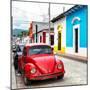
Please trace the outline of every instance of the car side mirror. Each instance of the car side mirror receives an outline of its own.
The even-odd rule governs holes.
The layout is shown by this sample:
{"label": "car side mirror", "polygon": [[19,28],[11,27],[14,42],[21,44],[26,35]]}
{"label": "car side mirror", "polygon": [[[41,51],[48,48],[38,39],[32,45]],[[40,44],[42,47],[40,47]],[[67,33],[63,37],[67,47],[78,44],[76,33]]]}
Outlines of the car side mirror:
{"label": "car side mirror", "polygon": [[53,47],[51,47],[52,51],[54,50]]}
{"label": "car side mirror", "polygon": [[25,52],[24,50],[24,56],[28,55],[27,54],[26,50]]}
{"label": "car side mirror", "polygon": [[53,46],[52,48],[51,46],[52,53],[53,55],[54,51]]}

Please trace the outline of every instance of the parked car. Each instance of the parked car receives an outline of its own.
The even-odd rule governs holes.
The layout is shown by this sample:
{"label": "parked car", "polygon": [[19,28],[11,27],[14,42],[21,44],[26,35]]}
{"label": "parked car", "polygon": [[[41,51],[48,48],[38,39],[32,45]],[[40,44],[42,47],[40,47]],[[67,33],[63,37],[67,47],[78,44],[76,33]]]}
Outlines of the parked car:
{"label": "parked car", "polygon": [[23,47],[24,49],[24,44],[18,44],[17,46],[16,44],[14,51],[12,52],[14,52],[13,56],[14,62],[14,66],[15,70],[18,70],[18,57],[22,55]]}
{"label": "parked car", "polygon": [[63,62],[56,57],[53,53],[52,49],[49,45],[43,44],[31,44],[29,45],[25,45],[25,47],[24,47],[22,56],[19,57],[18,68],[21,73],[23,77],[24,82],[27,86],[32,80],[43,80],[53,78],[57,78],[55,77],[59,78],[63,78],[64,76],[65,71],[64,68]]}
{"label": "parked car", "polygon": [[13,52],[16,52],[16,44],[12,44],[12,48],[11,46]]}

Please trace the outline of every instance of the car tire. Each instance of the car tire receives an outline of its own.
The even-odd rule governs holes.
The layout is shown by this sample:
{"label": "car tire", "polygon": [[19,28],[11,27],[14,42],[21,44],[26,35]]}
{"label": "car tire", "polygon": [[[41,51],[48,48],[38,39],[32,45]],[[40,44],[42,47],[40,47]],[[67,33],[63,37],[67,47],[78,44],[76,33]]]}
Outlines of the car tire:
{"label": "car tire", "polygon": [[25,76],[24,78],[24,83],[25,85],[29,85],[30,84],[30,80],[28,80]]}
{"label": "car tire", "polygon": [[63,79],[64,75],[63,73],[62,75],[57,77],[57,79]]}
{"label": "car tire", "polygon": [[14,59],[14,66],[15,70],[18,70],[18,55],[16,55]]}

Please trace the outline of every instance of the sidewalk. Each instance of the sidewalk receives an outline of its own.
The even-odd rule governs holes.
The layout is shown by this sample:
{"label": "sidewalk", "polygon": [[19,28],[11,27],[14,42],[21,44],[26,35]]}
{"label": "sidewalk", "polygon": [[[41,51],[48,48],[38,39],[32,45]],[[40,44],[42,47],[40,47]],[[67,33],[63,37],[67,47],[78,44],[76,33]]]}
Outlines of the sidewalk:
{"label": "sidewalk", "polygon": [[11,71],[12,75],[12,79],[11,77],[12,82],[11,86],[12,84],[11,88],[13,89],[16,89],[17,88],[16,81],[16,76],[14,67],[13,62],[13,58],[12,61],[12,70],[11,68],[12,72]]}
{"label": "sidewalk", "polygon": [[86,57],[80,56],[69,54],[56,53],[56,55],[57,55],[71,59],[83,62],[86,62],[84,63],[88,62],[88,58]]}

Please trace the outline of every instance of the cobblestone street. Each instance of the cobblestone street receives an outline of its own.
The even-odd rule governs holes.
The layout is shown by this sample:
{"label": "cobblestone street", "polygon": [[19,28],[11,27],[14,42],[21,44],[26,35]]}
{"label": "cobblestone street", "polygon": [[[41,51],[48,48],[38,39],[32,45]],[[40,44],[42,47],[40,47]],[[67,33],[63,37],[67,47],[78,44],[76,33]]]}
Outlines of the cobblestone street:
{"label": "cobblestone street", "polygon": [[29,86],[25,86],[22,78],[21,75],[17,75],[16,73],[16,81],[17,87],[15,88],[36,88],[45,87],[60,86],[75,85],[82,85],[87,84],[87,63],[80,62],[75,60],[71,60],[66,58],[60,57],[60,58],[64,63],[66,73],[65,74],[64,78],[62,80],[56,79],[52,79],[40,81],[33,81]]}

